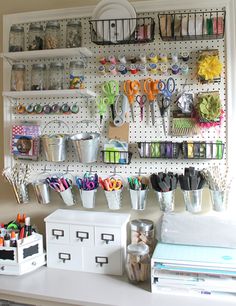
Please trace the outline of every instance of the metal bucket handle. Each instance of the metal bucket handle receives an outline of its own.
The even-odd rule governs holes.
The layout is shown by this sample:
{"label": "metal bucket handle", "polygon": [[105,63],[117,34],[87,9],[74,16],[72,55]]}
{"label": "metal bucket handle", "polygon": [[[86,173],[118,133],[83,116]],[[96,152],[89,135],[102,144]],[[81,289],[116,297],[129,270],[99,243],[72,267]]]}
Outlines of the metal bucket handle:
{"label": "metal bucket handle", "polygon": [[46,166],[45,166],[43,171],[37,174],[34,181],[31,183],[34,184],[38,182],[40,182],[40,177],[43,175],[50,175],[50,173],[46,171]]}
{"label": "metal bucket handle", "polygon": [[46,124],[42,130],[42,135],[44,135],[44,132],[46,128],[47,127],[52,123],[58,123],[60,128],[61,123],[62,124],[63,124],[67,127],[68,131],[68,135],[70,132],[70,130],[68,124],[61,120],[53,120],[51,121],[50,121]]}
{"label": "metal bucket handle", "polygon": [[95,121],[89,120],[80,120],[82,121],[78,121],[77,123],[73,128],[73,130],[77,129],[75,128],[78,127],[79,124],[84,124],[84,122],[87,126],[92,123],[93,124],[98,128],[98,132],[100,132],[100,131],[99,127]]}

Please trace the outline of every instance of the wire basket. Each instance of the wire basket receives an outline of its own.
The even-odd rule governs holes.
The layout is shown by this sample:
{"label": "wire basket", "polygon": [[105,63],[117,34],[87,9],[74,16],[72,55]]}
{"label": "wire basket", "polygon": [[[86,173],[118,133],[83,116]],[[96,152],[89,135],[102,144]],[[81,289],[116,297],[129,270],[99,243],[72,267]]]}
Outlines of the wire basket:
{"label": "wire basket", "polygon": [[186,159],[223,159],[224,153],[224,149],[225,145],[220,141],[218,142],[211,142],[213,143],[207,142],[183,142],[182,145],[182,150],[183,158]]}
{"label": "wire basket", "polygon": [[174,158],[178,158],[180,153],[180,147],[181,149],[180,143],[174,142],[165,142],[158,141],[154,142],[139,142],[138,144],[138,148],[139,154],[141,158],[170,158],[168,159]]}
{"label": "wire basket", "polygon": [[113,150],[115,151],[107,150],[102,150],[102,159],[104,163],[113,164],[119,164],[121,165],[130,164],[132,156],[132,153],[128,151],[123,151]]}
{"label": "wire basket", "polygon": [[125,44],[148,43],[154,41],[155,25],[153,18],[149,17],[144,17],[140,18],[116,19],[97,20],[93,20],[89,21],[90,27],[91,41],[99,45]]}
{"label": "wire basket", "polygon": [[158,14],[159,25],[159,29],[160,35],[162,40],[166,41],[187,40],[205,40],[220,39],[224,37],[225,27],[225,11],[208,11],[204,12],[177,13],[163,14]]}

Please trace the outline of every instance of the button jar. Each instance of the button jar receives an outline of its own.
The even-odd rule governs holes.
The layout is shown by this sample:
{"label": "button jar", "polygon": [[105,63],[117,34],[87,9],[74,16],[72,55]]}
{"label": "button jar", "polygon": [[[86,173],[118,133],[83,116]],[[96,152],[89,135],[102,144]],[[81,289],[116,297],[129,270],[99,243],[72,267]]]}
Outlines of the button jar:
{"label": "button jar", "polygon": [[46,90],[47,86],[47,78],[46,69],[46,65],[41,63],[42,64],[33,64],[31,74],[31,90]]}
{"label": "button jar", "polygon": [[55,49],[60,48],[60,24],[56,21],[49,21],[46,25],[44,42],[45,44],[45,49]]}
{"label": "button jar", "polygon": [[81,22],[79,21],[70,21],[67,23],[66,30],[66,47],[69,48],[81,47],[82,43],[82,31]]}
{"label": "button jar", "polygon": [[43,45],[44,33],[43,26],[39,24],[33,23],[31,23],[29,27],[28,38],[29,41],[28,46],[28,50],[32,51],[33,50],[43,50]]}
{"label": "button jar", "polygon": [[84,77],[84,69],[85,67],[84,62],[80,61],[74,61],[70,62],[70,83],[69,88],[72,89],[81,89],[85,88]]}
{"label": "button jar", "polygon": [[57,63],[52,63],[50,64],[48,88],[50,90],[61,90],[63,89],[64,71],[64,64],[60,62],[55,62]]}
{"label": "button jar", "polygon": [[148,280],[148,279],[150,275],[150,261],[149,248],[147,245],[143,244],[129,244],[127,248],[126,269],[129,280],[133,282],[137,282],[144,281]]}
{"label": "button jar", "polygon": [[15,52],[24,51],[24,27],[20,25],[12,25],[10,29],[9,38],[9,52]]}
{"label": "button jar", "polygon": [[155,246],[154,228],[153,221],[146,219],[135,219],[130,222],[131,230],[131,243],[134,244],[146,244],[149,248],[150,253],[151,255],[154,250]]}
{"label": "button jar", "polygon": [[12,65],[11,78],[11,91],[24,91],[25,89],[25,65],[23,64],[14,64]]}

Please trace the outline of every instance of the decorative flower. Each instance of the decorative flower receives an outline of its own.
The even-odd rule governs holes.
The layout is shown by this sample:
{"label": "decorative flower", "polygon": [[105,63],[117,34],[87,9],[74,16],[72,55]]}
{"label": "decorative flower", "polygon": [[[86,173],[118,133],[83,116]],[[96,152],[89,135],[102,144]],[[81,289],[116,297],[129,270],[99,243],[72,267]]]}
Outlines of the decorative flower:
{"label": "decorative flower", "polygon": [[205,80],[212,80],[217,77],[219,77],[222,71],[222,64],[219,59],[218,56],[214,56],[210,55],[209,56],[205,56],[199,60],[198,65],[198,75],[204,79]]}

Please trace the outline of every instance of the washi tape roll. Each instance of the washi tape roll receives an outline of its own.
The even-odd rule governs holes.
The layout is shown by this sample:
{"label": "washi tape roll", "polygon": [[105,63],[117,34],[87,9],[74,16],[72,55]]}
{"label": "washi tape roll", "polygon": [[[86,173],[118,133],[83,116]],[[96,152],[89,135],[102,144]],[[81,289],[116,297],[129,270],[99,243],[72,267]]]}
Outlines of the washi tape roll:
{"label": "washi tape roll", "polygon": [[173,64],[175,65],[172,65],[171,69],[173,74],[175,74],[175,75],[179,73],[180,69],[180,68],[177,64]]}
{"label": "washi tape roll", "polygon": [[108,58],[108,60],[109,60],[111,64],[115,65],[116,63],[116,59],[114,55],[110,55]]}
{"label": "washi tape roll", "polygon": [[149,60],[153,63],[157,63],[158,62],[158,58],[157,55],[153,54],[155,53],[150,53],[149,56]]}
{"label": "washi tape roll", "polygon": [[181,71],[183,75],[187,75],[189,71],[189,66],[186,64],[184,64],[183,66],[182,64]]}
{"label": "washi tape roll", "polygon": [[137,69],[136,65],[130,65],[130,70],[131,74],[137,74],[138,73],[138,69]]}
{"label": "washi tape roll", "polygon": [[102,65],[105,65],[106,63],[107,62],[105,57],[101,57],[99,61]]}
{"label": "washi tape roll", "polygon": [[162,75],[163,73],[163,75],[167,73],[168,69],[167,65],[165,64],[161,64],[160,67],[160,71]]}
{"label": "washi tape roll", "polygon": [[127,62],[125,56],[126,55],[120,55],[118,56],[118,60],[119,60],[121,64],[126,64]]}
{"label": "washi tape roll", "polygon": [[167,63],[168,61],[168,57],[166,53],[161,53],[159,56],[161,62]]}
{"label": "washi tape roll", "polygon": [[182,60],[184,61],[188,61],[189,59],[189,52],[187,51],[185,51],[181,53]]}
{"label": "washi tape roll", "polygon": [[113,75],[117,75],[117,73],[116,66],[114,65],[110,65],[109,68],[110,73]]}
{"label": "washi tape roll", "polygon": [[177,52],[173,52],[171,55],[172,61],[172,63],[178,63],[178,53]]}
{"label": "washi tape roll", "polygon": [[157,64],[153,63],[149,64],[149,69],[151,73],[156,73],[157,71]]}
{"label": "washi tape roll", "polygon": [[147,62],[146,54],[142,53],[139,55],[139,58],[142,64],[146,64]]}
{"label": "washi tape roll", "polygon": [[104,65],[100,65],[98,68],[98,71],[99,73],[104,75],[106,72],[105,66]]}
{"label": "washi tape roll", "polygon": [[128,72],[126,66],[124,65],[119,65],[118,70],[122,75],[124,75]]}
{"label": "washi tape roll", "polygon": [[142,73],[146,73],[147,72],[147,68],[146,65],[140,64],[138,67],[139,71]]}

